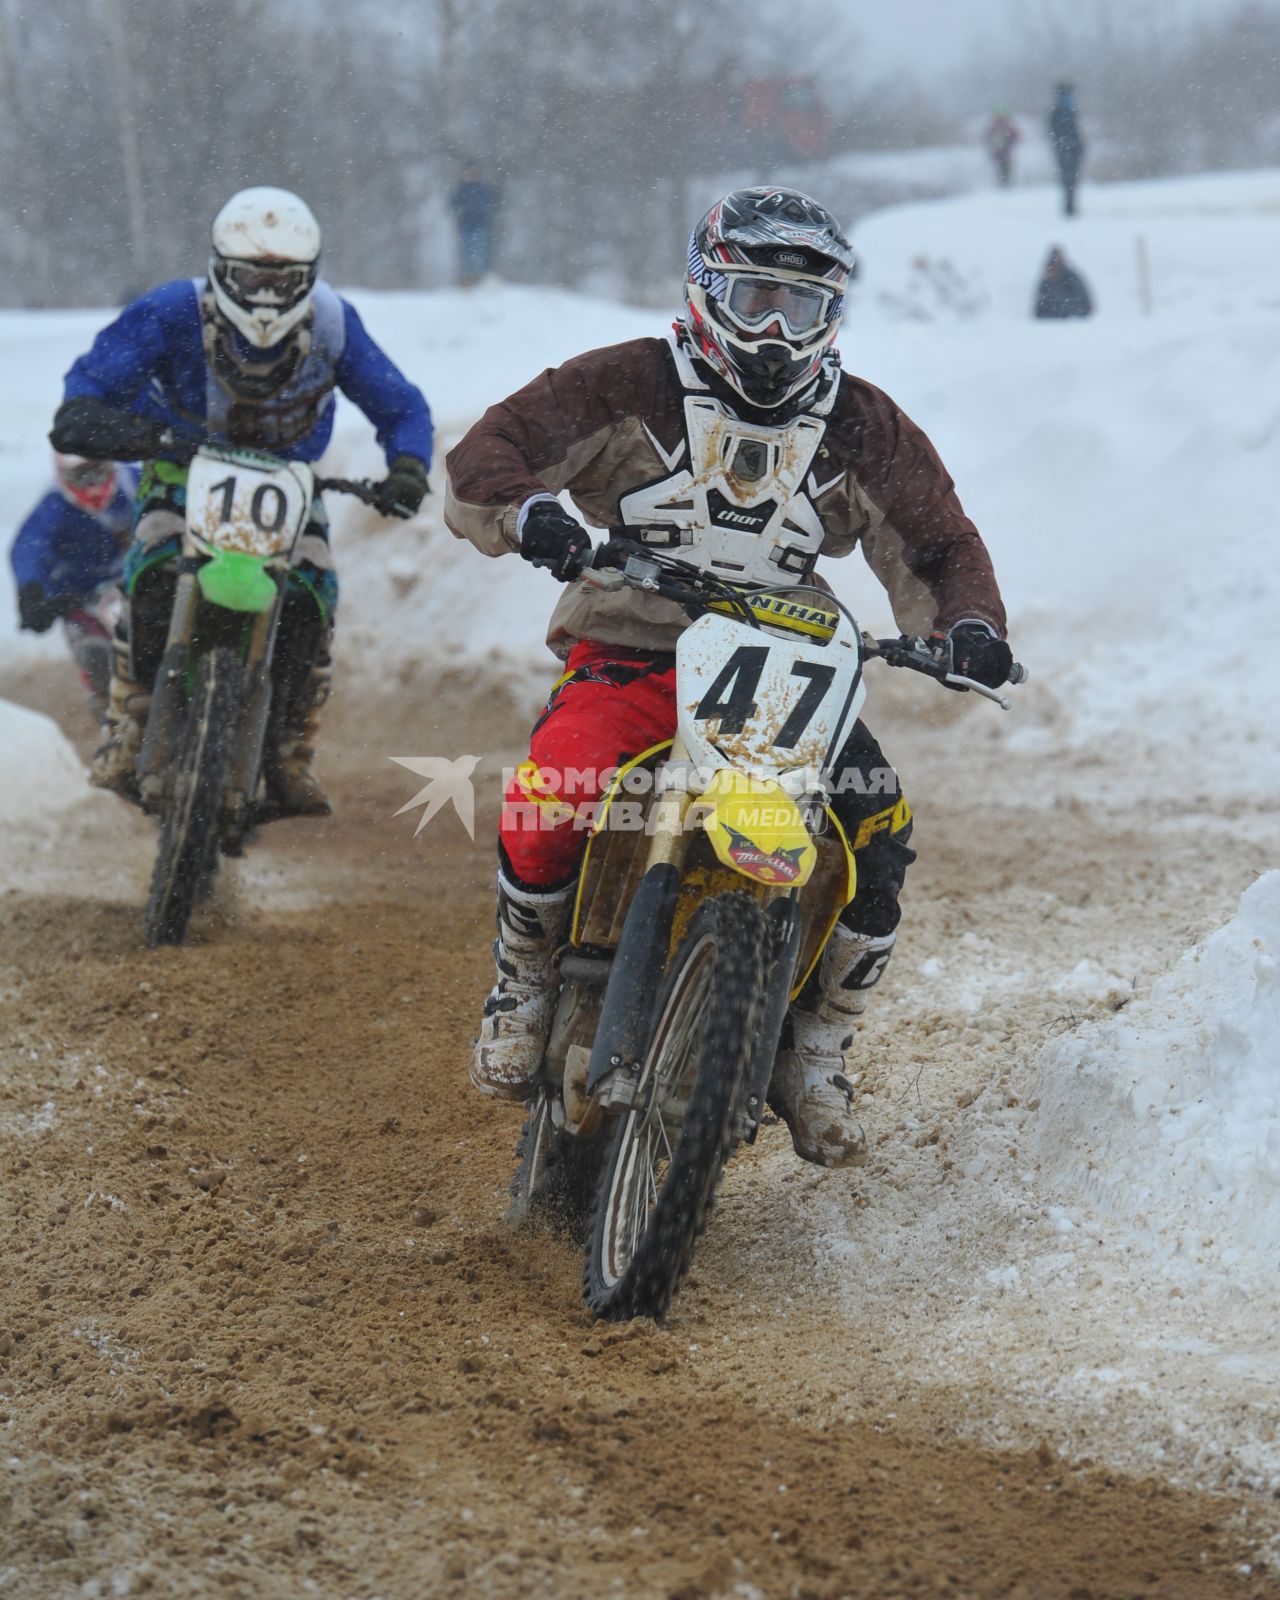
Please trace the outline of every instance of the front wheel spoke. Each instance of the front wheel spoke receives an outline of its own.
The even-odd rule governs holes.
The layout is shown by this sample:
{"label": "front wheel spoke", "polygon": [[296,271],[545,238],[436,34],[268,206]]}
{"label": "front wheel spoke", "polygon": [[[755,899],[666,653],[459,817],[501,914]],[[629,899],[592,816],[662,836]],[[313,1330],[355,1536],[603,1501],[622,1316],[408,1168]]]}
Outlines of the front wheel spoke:
{"label": "front wheel spoke", "polygon": [[648,1211],[654,1197],[653,1178],[653,1151],[652,1126],[646,1125],[643,1157],[644,1177],[643,1199],[637,1209],[643,1209],[647,1220]]}
{"label": "front wheel spoke", "polygon": [[622,1282],[642,1252],[642,1241],[658,1206],[663,1184],[675,1164],[675,1155],[702,1054],[703,1033],[713,986],[714,946],[707,940],[693,957],[666,1006],[650,1048],[648,1061],[635,1088],[614,1171],[603,1272],[613,1286]]}
{"label": "front wheel spoke", "polygon": [[648,1216],[647,1196],[651,1175],[651,1165],[649,1155],[649,1136],[646,1128],[643,1152],[639,1158],[644,1164],[643,1182],[639,1181],[633,1183],[630,1192],[630,1259],[634,1256]]}
{"label": "front wheel spoke", "polygon": [[665,1080],[668,1074],[662,1070],[670,1064],[675,1068],[671,1076],[677,1080],[689,1058],[693,1039],[701,1019],[695,1002],[689,1005],[677,1036],[664,1054],[664,1059],[659,1069],[660,1077]]}
{"label": "front wheel spoke", "polygon": [[[651,1128],[646,1155],[646,1169],[649,1203],[650,1207],[657,1206],[658,1190],[654,1144]],[[661,1128],[660,1121],[657,1126]]]}

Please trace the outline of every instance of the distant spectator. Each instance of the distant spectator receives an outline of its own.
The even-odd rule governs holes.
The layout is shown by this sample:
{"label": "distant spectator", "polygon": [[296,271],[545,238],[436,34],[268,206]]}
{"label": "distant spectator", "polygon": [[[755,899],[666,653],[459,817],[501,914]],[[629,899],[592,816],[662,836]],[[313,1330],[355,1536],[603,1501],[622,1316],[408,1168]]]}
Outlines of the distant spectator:
{"label": "distant spectator", "polygon": [[1048,133],[1063,190],[1064,215],[1073,216],[1076,211],[1076,190],[1085,148],[1078,121],[1073,86],[1067,82],[1056,85],[1054,102],[1048,118]]}
{"label": "distant spectator", "polygon": [[1069,265],[1062,249],[1056,246],[1050,250],[1037,290],[1033,314],[1036,319],[1061,319],[1086,317],[1092,314],[1093,304],[1087,285],[1081,275]]}
{"label": "distant spectator", "polygon": [[461,180],[452,191],[449,202],[458,229],[459,261],[459,281],[462,286],[473,286],[491,270],[494,224],[500,198],[497,186],[484,180],[476,163],[468,162],[464,168]]}
{"label": "distant spectator", "polygon": [[1014,150],[1021,137],[1020,130],[1006,108],[998,107],[982,138],[995,166],[999,187],[1009,187],[1012,180],[1012,165]]}

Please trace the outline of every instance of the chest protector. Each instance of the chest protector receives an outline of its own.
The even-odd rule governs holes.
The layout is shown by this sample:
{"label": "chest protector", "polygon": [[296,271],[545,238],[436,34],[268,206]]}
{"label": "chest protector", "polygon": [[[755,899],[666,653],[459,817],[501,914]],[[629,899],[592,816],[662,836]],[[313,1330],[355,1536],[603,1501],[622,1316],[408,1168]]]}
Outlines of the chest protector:
{"label": "chest protector", "polygon": [[810,574],[824,538],[822,519],[802,487],[827,430],[826,417],[835,398],[836,382],[829,384],[821,400],[800,416],[774,427],[742,420],[703,385],[686,353],[677,345],[672,347],[684,392],[684,437],[673,456],[649,433],[650,442],[671,472],[667,477],[622,496],[619,505],[628,534],[733,582],[746,585],[798,581]]}
{"label": "chest protector", "polygon": [[229,368],[226,355],[218,346],[221,327],[206,280],[197,280],[206,358],[206,419],[211,429],[235,445],[272,451],[286,449],[306,438],[333,407],[336,372],[345,345],[345,320],[340,296],[324,282],[317,283],[310,317],[291,335],[277,362],[265,367],[257,392],[250,392]]}

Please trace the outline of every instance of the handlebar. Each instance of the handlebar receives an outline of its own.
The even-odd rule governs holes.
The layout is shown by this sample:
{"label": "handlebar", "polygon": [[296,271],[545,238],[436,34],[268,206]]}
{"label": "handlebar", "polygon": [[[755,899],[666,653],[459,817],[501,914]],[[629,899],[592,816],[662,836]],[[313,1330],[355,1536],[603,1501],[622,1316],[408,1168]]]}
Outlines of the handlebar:
{"label": "handlebar", "polygon": [[[368,505],[378,507],[378,485],[371,480],[355,480],[333,477],[321,477],[317,475],[312,479],[315,492],[330,492],[350,495]],[[182,465],[189,465],[202,448],[224,450],[236,448],[208,435],[198,437],[178,440],[166,446],[163,456]],[[382,514],[404,519],[412,514],[397,507],[390,507]],[[269,451],[254,450],[253,454],[278,459],[285,465],[283,458],[274,458]]]}
{"label": "handlebar", "polygon": [[[940,639],[936,642],[917,637],[878,640],[864,634],[861,639],[864,658],[883,660],[886,665],[914,670],[954,688],[973,691],[993,701],[1005,709],[1010,709],[1010,702],[994,688],[950,670],[948,640]],[[1029,669],[1017,662],[1012,662],[1007,680],[1011,686],[1030,681]]]}
{"label": "handlebar", "polygon": [[640,541],[627,536],[611,534],[606,542],[594,546],[584,565],[597,571],[613,568],[622,570],[630,559],[657,560],[657,553],[651,550]]}
{"label": "handlebar", "polygon": [[[352,480],[340,478],[327,478],[315,477],[313,486],[317,492],[326,491],[351,495],[369,505],[376,505],[377,485],[370,480]],[[406,518],[409,513],[393,508],[389,514]]]}
{"label": "handlebar", "polygon": [[[613,535],[585,556],[579,577],[589,572],[600,574],[602,588],[629,586],[693,608],[705,607],[713,600],[730,604],[743,621],[759,629],[761,621],[748,609],[740,589],[704,569],[648,547],[623,533]],[[912,638],[877,639],[859,632],[863,659],[879,659],[889,666],[917,671],[958,690],[975,692],[1008,710],[1011,702],[995,689],[951,670],[949,641]],[[856,626],[850,610],[833,595],[808,583],[771,586],[771,592],[784,593],[807,591],[821,595],[822,601],[842,613]],[[1013,662],[1007,680],[1012,686],[1028,682],[1030,677],[1027,667]]]}

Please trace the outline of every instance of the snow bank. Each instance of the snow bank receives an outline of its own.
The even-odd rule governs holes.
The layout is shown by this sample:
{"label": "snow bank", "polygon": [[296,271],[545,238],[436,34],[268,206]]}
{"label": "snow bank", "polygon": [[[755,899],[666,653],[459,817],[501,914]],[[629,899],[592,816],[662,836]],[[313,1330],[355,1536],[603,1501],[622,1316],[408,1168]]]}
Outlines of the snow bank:
{"label": "snow bank", "polygon": [[1030,1127],[1044,1192],[1055,1191],[1073,1216],[1089,1209],[1162,1276],[1188,1287],[1220,1280],[1235,1294],[1261,1288],[1271,1297],[1280,1260],[1280,871],[1270,871],[1248,888],[1233,919],[1189,952],[1144,996],[1110,1017],[1053,1042],[1044,1052],[1037,1088],[1041,1107]]}
{"label": "snow bank", "polygon": [[50,718],[0,699],[0,748],[4,753],[6,780],[0,787],[0,829],[46,827],[70,807],[86,799],[87,789],[86,771],[68,740]]}

